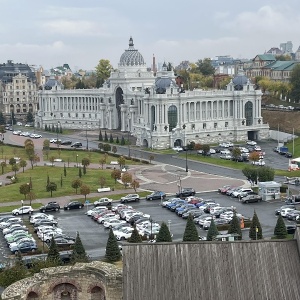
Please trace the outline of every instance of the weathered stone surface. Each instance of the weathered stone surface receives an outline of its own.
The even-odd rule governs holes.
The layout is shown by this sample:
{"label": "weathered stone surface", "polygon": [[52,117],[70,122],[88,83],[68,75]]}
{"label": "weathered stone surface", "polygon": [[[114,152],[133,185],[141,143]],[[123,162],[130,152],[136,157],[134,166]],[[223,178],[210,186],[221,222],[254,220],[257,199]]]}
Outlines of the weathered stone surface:
{"label": "weathered stone surface", "polygon": [[2,294],[2,300],[26,300],[28,299],[59,300],[64,296],[67,296],[73,300],[103,299],[108,300],[118,300],[122,299],[122,270],[111,264],[98,261],[95,261],[90,263],[78,263],[73,266],[63,266],[52,268],[43,269],[32,277],[21,280],[6,288]]}

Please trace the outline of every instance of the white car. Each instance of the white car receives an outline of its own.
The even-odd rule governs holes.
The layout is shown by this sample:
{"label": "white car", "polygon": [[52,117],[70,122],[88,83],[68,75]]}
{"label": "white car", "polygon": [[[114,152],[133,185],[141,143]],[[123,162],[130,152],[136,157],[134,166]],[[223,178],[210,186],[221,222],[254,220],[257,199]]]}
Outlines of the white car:
{"label": "white car", "polygon": [[14,228],[22,229],[26,229],[26,226],[21,224],[12,224],[12,225],[8,227],[3,229],[3,235],[5,235],[10,232],[11,229],[16,229]]}
{"label": "white car", "polygon": [[172,148],[173,150],[179,152],[183,151],[183,148],[180,146],[176,146]]}
{"label": "white car", "polygon": [[230,150],[226,149],[222,149],[220,152],[220,154],[228,155],[232,155],[231,154]]}
{"label": "white car", "polygon": [[97,200],[93,203],[95,205],[93,206],[107,205],[112,203],[112,199],[104,197],[105,198],[99,198],[101,199]]}
{"label": "white car", "polygon": [[260,166],[264,166],[265,165],[265,161],[261,159],[257,160],[259,161],[253,161],[252,164],[255,165]]}
{"label": "white car", "polygon": [[126,240],[131,237],[133,229],[127,228],[123,231],[117,231],[115,234],[116,238],[118,241],[122,240]]}
{"label": "white car", "polygon": [[247,141],[247,145],[249,145],[254,146],[258,144],[254,141],[250,140],[251,141]]}
{"label": "white car", "polygon": [[88,216],[92,216],[93,213],[100,213],[100,212],[108,210],[109,209],[105,206],[98,206],[90,210],[88,210],[85,214]]}
{"label": "white car", "polygon": [[108,213],[98,218],[97,221],[98,223],[102,224],[109,219],[115,218],[119,218],[119,215],[116,215],[116,214],[112,212],[113,213]]}
{"label": "white car", "polygon": [[30,206],[23,206],[19,208],[13,210],[12,213],[14,215],[30,214],[32,214],[33,210],[34,209]]}
{"label": "white car", "polygon": [[44,213],[39,213],[32,215],[30,218],[30,223],[34,224],[35,223],[39,220],[44,219],[50,220],[54,220],[54,216],[53,215],[49,215]]}
{"label": "white car", "polygon": [[46,228],[43,230],[38,230],[37,233],[38,237],[42,240],[47,241],[45,240],[49,239],[49,236],[52,236],[54,234],[62,234],[62,229],[54,227],[50,228]]}
{"label": "white car", "polygon": [[105,228],[112,228],[117,225],[121,224],[125,224],[126,222],[127,221],[117,219],[115,218],[111,219],[110,219],[106,221],[105,220],[103,224]]}
{"label": "white car", "polygon": [[13,224],[20,223],[22,223],[22,219],[20,218],[13,217],[9,219],[5,222],[1,222],[0,225],[0,229],[3,229],[8,227]]}
{"label": "white car", "polygon": [[247,193],[252,192],[254,191],[250,188],[241,188],[235,191],[231,194],[232,197],[236,197],[236,198],[243,193]]}
{"label": "white car", "polygon": [[212,148],[210,148],[209,152],[212,154],[216,154],[216,150]]}
{"label": "white car", "polygon": [[229,142],[222,142],[224,143],[220,143],[219,146],[222,147],[227,148],[232,147],[235,145],[233,143]]}
{"label": "white car", "polygon": [[285,208],[281,209],[280,213],[282,217],[286,217],[288,213],[289,213],[294,210],[296,209],[293,208]]}

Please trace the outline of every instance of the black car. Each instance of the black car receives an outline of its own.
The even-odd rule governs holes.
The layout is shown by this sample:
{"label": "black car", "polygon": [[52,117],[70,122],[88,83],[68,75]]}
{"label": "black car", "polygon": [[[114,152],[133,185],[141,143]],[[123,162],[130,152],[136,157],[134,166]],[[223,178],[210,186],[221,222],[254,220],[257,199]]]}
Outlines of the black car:
{"label": "black car", "polygon": [[84,207],[84,204],[78,201],[72,201],[70,202],[64,206],[64,210],[76,209],[80,209]]}
{"label": "black car", "polygon": [[242,200],[239,200],[243,203],[251,203],[258,202],[262,201],[262,196],[253,194],[252,195],[248,195],[240,199]]}
{"label": "black car", "polygon": [[33,225],[35,228],[35,232],[39,226],[57,226],[57,221],[55,220],[49,220],[44,219],[40,220],[34,223]]}
{"label": "black car", "polygon": [[72,144],[71,143],[71,147],[78,148],[82,147],[82,143],[80,142],[76,142]]}
{"label": "black car", "polygon": [[181,191],[176,193],[176,197],[180,197],[180,198],[184,197],[185,199],[185,197],[194,196],[196,193],[194,189],[192,188],[185,188],[181,189]]}
{"label": "black car", "polygon": [[292,153],[288,152],[287,152],[283,155],[288,158],[292,158],[293,157]]}
{"label": "black car", "polygon": [[160,191],[155,191],[151,194],[146,196],[146,200],[159,200],[164,199],[166,198],[166,194],[164,192]]}
{"label": "black car", "polygon": [[72,145],[72,141],[70,140],[63,140],[61,143],[61,145]]}
{"label": "black car", "polygon": [[41,213],[42,212],[55,211],[59,211],[60,209],[60,205],[56,202],[52,201],[54,202],[50,202],[43,206],[39,209]]}

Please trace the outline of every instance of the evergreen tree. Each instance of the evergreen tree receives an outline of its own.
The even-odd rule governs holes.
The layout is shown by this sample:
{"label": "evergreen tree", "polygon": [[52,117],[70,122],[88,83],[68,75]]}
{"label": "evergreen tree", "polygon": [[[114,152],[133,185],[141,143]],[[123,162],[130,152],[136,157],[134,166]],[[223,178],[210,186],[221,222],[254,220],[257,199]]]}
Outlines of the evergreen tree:
{"label": "evergreen tree", "polygon": [[106,130],[105,132],[104,141],[107,142],[108,142],[108,138]]}
{"label": "evergreen tree", "polygon": [[79,168],[79,174],[78,175],[80,179],[82,176],[82,171],[80,166]]}
{"label": "evergreen tree", "polygon": [[86,170],[86,165],[84,165],[83,168],[83,173],[85,176],[87,171]]}
{"label": "evergreen tree", "polygon": [[99,136],[99,141],[103,141],[103,138],[101,130],[100,129]]}
{"label": "evergreen tree", "polygon": [[136,228],[134,228],[134,230],[132,232],[131,236],[128,240],[129,243],[142,243],[142,239]]}
{"label": "evergreen tree", "polygon": [[53,123],[52,126],[52,130],[50,131],[55,132],[55,128]]}
{"label": "evergreen tree", "polygon": [[59,132],[61,135],[63,132],[63,130],[60,123],[60,127]]}
{"label": "evergreen tree", "polygon": [[187,224],[186,225],[183,237],[183,240],[184,242],[189,241],[199,241],[199,235],[192,217],[191,214],[190,214],[187,220]]}
{"label": "evergreen tree", "polygon": [[34,122],[34,118],[32,113],[30,110],[27,114],[26,118],[26,122],[29,123],[33,123]]}
{"label": "evergreen tree", "polygon": [[73,263],[78,262],[88,262],[89,260],[88,256],[87,255],[84,247],[81,240],[78,232],[77,231],[76,239],[74,244],[73,249],[71,256],[71,260]]}
{"label": "evergreen tree", "polygon": [[67,174],[66,165],[64,163],[64,175],[66,178]]}
{"label": "evergreen tree", "polygon": [[213,241],[215,238],[219,233],[218,229],[217,228],[213,219],[212,218],[210,225],[210,226],[207,233],[207,241]]}
{"label": "evergreen tree", "polygon": [[168,227],[166,223],[164,222],[163,222],[159,231],[156,238],[156,242],[172,242],[172,237]]}
{"label": "evergreen tree", "polygon": [[240,220],[239,219],[236,215],[236,213],[234,213],[234,215],[230,223],[229,229],[228,230],[228,234],[239,234],[239,238],[238,239],[242,240],[242,233],[240,224]]}
{"label": "evergreen tree", "polygon": [[47,262],[50,262],[59,265],[61,263],[60,254],[56,243],[53,237],[52,238],[50,243],[49,250],[47,256]]}
{"label": "evergreen tree", "polygon": [[110,262],[114,262],[119,261],[121,257],[121,253],[118,245],[117,240],[114,234],[112,229],[110,229],[109,235],[107,243],[106,248],[105,258]]}
{"label": "evergreen tree", "polygon": [[279,216],[274,230],[274,235],[279,239],[285,239],[287,236],[287,231],[286,226],[284,222],[283,218],[280,214]]}
{"label": "evergreen tree", "polygon": [[45,131],[48,131],[48,127],[46,123],[45,126]]}
{"label": "evergreen tree", "polygon": [[119,137],[117,135],[116,142],[118,145],[119,143]]}
{"label": "evergreen tree", "polygon": [[125,145],[125,141],[124,136],[122,136],[121,141],[121,145]]}
{"label": "evergreen tree", "polygon": [[114,142],[114,140],[111,132],[109,142],[112,143]]}
{"label": "evergreen tree", "polygon": [[254,211],[254,215],[253,216],[249,233],[249,236],[251,240],[256,240],[263,239],[262,230],[261,225],[257,216],[256,211]]}
{"label": "evergreen tree", "polygon": [[0,125],[5,125],[6,123],[6,119],[2,112],[0,112]]}

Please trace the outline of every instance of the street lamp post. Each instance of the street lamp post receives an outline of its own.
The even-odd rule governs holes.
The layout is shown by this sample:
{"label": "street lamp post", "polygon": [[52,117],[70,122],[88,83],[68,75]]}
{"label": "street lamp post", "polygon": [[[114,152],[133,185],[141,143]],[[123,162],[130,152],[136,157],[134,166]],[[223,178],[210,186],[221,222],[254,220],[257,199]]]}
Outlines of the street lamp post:
{"label": "street lamp post", "polygon": [[130,146],[130,142],[129,138],[130,134],[129,127],[128,130],[128,157],[130,158],[131,154],[130,151],[131,153],[130,149],[131,151]]}
{"label": "street lamp post", "polygon": [[186,172],[188,172],[188,164],[187,155],[188,149],[187,145],[185,149],[186,153]]}
{"label": "street lamp post", "polygon": [[89,146],[88,148],[88,143],[87,130],[87,122],[86,124],[86,150],[88,150]]}
{"label": "street lamp post", "polygon": [[76,166],[78,169],[78,154],[76,154]]}
{"label": "street lamp post", "polygon": [[173,221],[169,220],[168,221],[168,227],[171,234],[171,228],[170,230],[171,222]]}
{"label": "street lamp post", "polygon": [[153,219],[151,218],[149,219],[150,223],[150,227],[151,225],[150,230],[150,236],[149,241],[151,242],[153,238],[152,233],[152,229]]}
{"label": "street lamp post", "polygon": [[59,131],[59,127],[60,121],[58,121],[57,124],[57,131],[56,129],[57,135],[57,139],[56,144],[57,142],[57,149],[59,146],[58,135]]}
{"label": "street lamp post", "polygon": [[25,201],[21,200],[22,212],[22,220],[23,218],[23,214],[24,216],[23,211],[23,206],[24,202]]}

